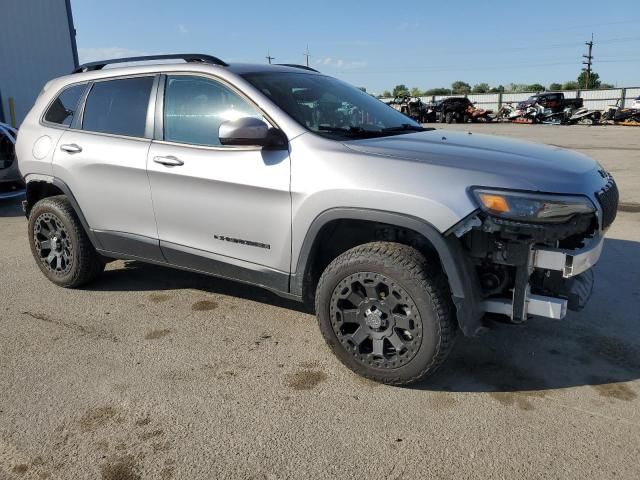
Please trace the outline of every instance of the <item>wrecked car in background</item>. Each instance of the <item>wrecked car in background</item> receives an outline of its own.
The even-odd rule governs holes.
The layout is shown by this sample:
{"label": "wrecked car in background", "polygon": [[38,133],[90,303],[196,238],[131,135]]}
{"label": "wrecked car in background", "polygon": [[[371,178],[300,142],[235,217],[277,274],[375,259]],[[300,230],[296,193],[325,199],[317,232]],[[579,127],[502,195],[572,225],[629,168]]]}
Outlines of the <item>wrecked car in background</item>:
{"label": "wrecked car in background", "polygon": [[469,99],[465,97],[449,97],[444,99],[438,100],[429,105],[427,110],[428,116],[428,121],[451,124],[452,123],[463,123],[467,109],[474,106]]}
{"label": "wrecked car in background", "polygon": [[537,103],[545,109],[549,109],[555,112],[560,112],[568,108],[575,110],[583,107],[583,98],[566,98],[563,92],[548,92],[544,93],[540,93],[531,96],[526,100],[518,104],[518,109],[522,110]]}
{"label": "wrecked car in background", "polygon": [[478,108],[474,105],[470,104],[465,111],[465,115],[463,117],[463,123],[469,121],[473,123],[480,121],[486,122],[490,122],[494,120],[494,116],[492,110]]}
{"label": "wrecked car in background", "polygon": [[418,97],[401,96],[393,99],[388,105],[414,120],[421,123],[427,123],[427,105]]}

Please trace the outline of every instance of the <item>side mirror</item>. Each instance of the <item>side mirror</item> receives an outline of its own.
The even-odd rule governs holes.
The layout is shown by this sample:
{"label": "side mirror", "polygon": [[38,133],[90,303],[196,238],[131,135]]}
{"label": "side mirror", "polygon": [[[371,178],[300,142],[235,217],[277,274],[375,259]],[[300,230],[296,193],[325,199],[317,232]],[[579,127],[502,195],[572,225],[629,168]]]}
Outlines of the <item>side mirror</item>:
{"label": "side mirror", "polygon": [[221,145],[238,146],[257,146],[275,148],[286,148],[287,142],[286,137],[282,131],[274,128],[270,128],[263,120],[253,117],[243,117],[236,120],[225,121],[220,125],[218,134]]}

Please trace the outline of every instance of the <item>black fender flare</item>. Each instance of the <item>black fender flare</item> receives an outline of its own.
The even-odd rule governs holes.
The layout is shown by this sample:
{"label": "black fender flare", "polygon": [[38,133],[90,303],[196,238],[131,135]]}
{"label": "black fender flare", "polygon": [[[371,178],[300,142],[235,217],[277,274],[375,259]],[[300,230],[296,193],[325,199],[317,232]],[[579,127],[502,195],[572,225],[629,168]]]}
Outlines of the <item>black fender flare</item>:
{"label": "black fender flare", "polygon": [[[98,250],[102,249],[102,245],[97,237],[91,229],[78,203],[69,186],[62,180],[56,177],[51,177],[47,181],[43,180],[35,180],[26,182],[27,198],[27,202],[29,202],[29,184],[37,182],[42,182],[51,184],[59,189],[69,201],[82,225],[94,248]],[[33,205],[27,204],[25,208],[25,213],[28,215]]]}
{"label": "black fender flare", "polygon": [[290,293],[301,297],[303,293],[304,280],[312,259],[310,258],[315,241],[322,228],[331,221],[340,220],[362,220],[389,224],[414,231],[426,238],[436,250],[448,280],[456,310],[459,325],[465,336],[476,336],[482,329],[482,312],[479,307],[481,301],[479,284],[472,266],[462,248],[458,239],[452,234],[444,235],[428,222],[410,215],[372,209],[341,207],[326,210],[318,215],[311,224],[306,234],[290,279]]}

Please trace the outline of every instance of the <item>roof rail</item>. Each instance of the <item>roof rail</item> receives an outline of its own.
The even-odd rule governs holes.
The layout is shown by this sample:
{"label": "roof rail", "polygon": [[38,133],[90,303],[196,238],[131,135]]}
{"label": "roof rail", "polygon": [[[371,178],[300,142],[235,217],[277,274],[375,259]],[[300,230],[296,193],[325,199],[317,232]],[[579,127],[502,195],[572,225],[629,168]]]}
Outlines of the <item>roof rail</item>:
{"label": "roof rail", "polygon": [[214,56],[203,54],[167,54],[165,55],[154,55],[133,57],[119,58],[114,59],[97,61],[83,64],[77,67],[72,73],[77,73],[100,70],[107,65],[121,63],[160,60],[181,59],[187,62],[212,64],[226,67],[229,64]]}
{"label": "roof rail", "polygon": [[320,73],[319,71],[315,69],[304,65],[296,64],[288,64],[282,63],[284,64],[274,64],[276,65],[302,69],[315,72]]}

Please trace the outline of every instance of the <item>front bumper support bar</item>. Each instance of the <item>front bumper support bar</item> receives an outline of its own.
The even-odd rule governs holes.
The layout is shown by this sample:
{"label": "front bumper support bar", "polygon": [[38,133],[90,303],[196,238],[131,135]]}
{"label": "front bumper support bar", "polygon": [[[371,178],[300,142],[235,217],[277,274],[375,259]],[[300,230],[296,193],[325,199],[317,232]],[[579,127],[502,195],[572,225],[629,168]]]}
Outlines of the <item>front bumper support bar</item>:
{"label": "front bumper support bar", "polygon": [[[568,301],[565,299],[539,295],[531,294],[527,288],[525,299],[524,318],[529,315],[539,316],[557,320],[561,320],[566,316]],[[495,313],[506,315],[513,319],[513,301],[510,299],[501,299],[488,299],[483,302],[483,307],[486,312]]]}
{"label": "front bumper support bar", "polygon": [[586,271],[595,265],[599,259],[601,254],[604,242],[604,238],[600,236],[596,236],[586,245],[582,249],[574,250],[550,249],[543,248],[532,250],[532,259],[531,263],[534,268],[548,270],[561,271],[564,278],[569,278],[580,274]]}

